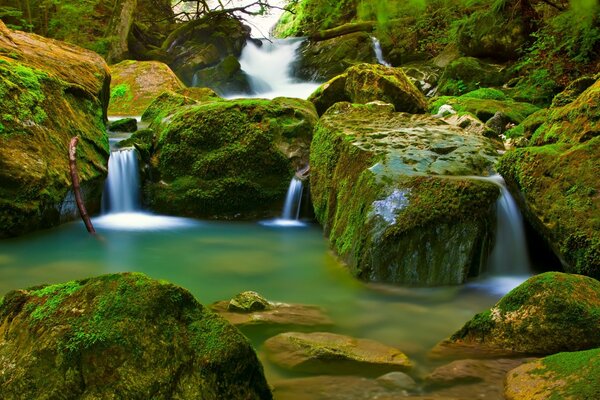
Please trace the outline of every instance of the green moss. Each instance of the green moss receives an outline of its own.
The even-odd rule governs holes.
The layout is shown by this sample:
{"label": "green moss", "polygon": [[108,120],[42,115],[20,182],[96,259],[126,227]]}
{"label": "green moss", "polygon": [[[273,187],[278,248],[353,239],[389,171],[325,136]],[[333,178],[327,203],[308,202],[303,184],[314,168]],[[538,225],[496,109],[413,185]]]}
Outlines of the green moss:
{"label": "green moss", "polygon": [[111,100],[128,97],[126,98],[131,98],[131,90],[128,84],[124,83],[112,87],[110,95],[111,96]]}
{"label": "green moss", "polygon": [[501,90],[490,88],[481,88],[476,90],[475,90],[462,95],[462,98],[473,98],[483,100],[511,100]]}

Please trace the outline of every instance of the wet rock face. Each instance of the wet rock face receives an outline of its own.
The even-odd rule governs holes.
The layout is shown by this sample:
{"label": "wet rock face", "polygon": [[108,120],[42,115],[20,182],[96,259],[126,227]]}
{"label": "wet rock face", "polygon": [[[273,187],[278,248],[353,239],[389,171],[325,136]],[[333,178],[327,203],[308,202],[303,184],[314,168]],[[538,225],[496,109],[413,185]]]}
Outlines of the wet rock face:
{"label": "wet rock face", "polygon": [[104,123],[109,96],[109,73],[107,65],[98,54],[65,43],[17,31],[10,31],[0,20],[0,109],[2,113],[0,124],[0,237],[13,236],[37,229],[50,227],[78,216],[71,188],[68,158],[68,147],[71,136],[80,136],[77,161],[83,194],[89,213],[99,209],[108,156],[108,143]]}
{"label": "wet rock face", "polygon": [[309,97],[309,101],[313,102],[319,114],[323,114],[329,107],[338,102],[347,101],[353,103],[363,104],[375,101],[381,101],[393,105],[396,111],[400,112],[421,113],[425,112],[427,108],[427,102],[424,96],[414,85],[401,69],[371,64],[360,64],[350,68],[340,75],[334,78],[321,86]]}
{"label": "wet rock face", "polygon": [[311,149],[311,189],[316,217],[323,226],[333,248],[348,264],[354,274],[365,280],[425,285],[456,284],[463,283],[469,274],[477,274],[485,263],[489,249],[495,215],[495,202],[500,191],[494,184],[460,177],[487,174],[494,162],[497,154],[491,141],[431,117],[394,112],[390,105],[373,104],[361,105],[337,103],[324,114],[316,127]]}
{"label": "wet rock face", "polygon": [[[252,99],[196,103],[193,99],[179,108],[170,103],[163,112],[159,103],[153,113],[158,137],[153,165],[155,169],[154,182],[147,183],[146,192],[151,209],[164,213],[209,218],[234,218],[243,219],[272,216],[279,211],[293,173],[307,164],[309,145],[317,115],[311,103],[304,100],[283,98],[272,100]],[[172,100],[186,100],[184,96],[171,96]],[[172,113],[168,119],[160,117],[164,114]]]}
{"label": "wet rock face", "polygon": [[289,332],[272,337],[265,342],[265,349],[270,360],[279,366],[296,371],[316,373],[341,374],[349,374],[356,373],[376,375],[391,371],[406,371],[412,369],[412,362],[399,350],[368,339],[359,339],[331,333],[320,332],[308,333]]}
{"label": "wet rock face", "polygon": [[496,355],[533,354],[549,354],[565,351],[583,350],[600,346],[600,337],[598,333],[600,326],[600,282],[588,277],[554,272],[548,272],[531,278],[505,296],[491,309],[475,316],[444,345],[448,349],[460,350],[462,346],[467,346],[481,354],[488,352]]}
{"label": "wet rock face", "polygon": [[239,331],[224,320],[198,303],[188,291],[170,284],[159,282],[137,273],[124,273],[10,292],[0,302],[0,330],[3,340],[0,344],[0,385],[4,399],[37,398],[61,394],[66,399],[94,398],[219,399],[272,399],[260,364],[249,342]]}

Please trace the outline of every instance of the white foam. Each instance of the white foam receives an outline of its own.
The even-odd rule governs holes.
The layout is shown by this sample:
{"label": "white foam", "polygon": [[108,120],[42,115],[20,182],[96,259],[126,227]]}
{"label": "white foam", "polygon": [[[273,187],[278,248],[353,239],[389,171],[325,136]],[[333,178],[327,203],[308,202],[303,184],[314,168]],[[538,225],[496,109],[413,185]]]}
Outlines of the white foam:
{"label": "white foam", "polygon": [[124,212],[122,213],[113,213],[97,217],[92,219],[93,225],[100,229],[126,231],[146,231],[167,230],[196,227],[200,224],[198,221],[186,218],[166,216],[140,212]]}

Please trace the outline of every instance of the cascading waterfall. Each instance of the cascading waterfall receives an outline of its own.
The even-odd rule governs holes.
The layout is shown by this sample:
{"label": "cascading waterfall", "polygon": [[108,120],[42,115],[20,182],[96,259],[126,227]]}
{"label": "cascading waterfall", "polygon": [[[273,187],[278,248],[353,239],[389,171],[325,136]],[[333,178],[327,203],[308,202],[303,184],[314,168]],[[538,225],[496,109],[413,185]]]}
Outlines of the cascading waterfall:
{"label": "cascading waterfall", "polygon": [[489,262],[489,270],[492,275],[525,275],[530,274],[531,270],[522,216],[514,199],[506,187],[504,180],[500,175],[495,175],[489,179],[501,188],[501,193],[497,203],[497,218],[496,241]]}
{"label": "cascading waterfall", "polygon": [[140,188],[140,184],[137,154],[136,150],[132,148],[114,150],[111,152],[108,164],[108,176],[105,185],[103,197],[103,214],[131,212],[140,210],[140,200],[139,196]]}
{"label": "cascading waterfall", "polygon": [[283,211],[282,214],[282,220],[299,220],[303,190],[303,184],[301,180],[296,177],[293,177],[290,183],[287,193]]}
{"label": "cascading waterfall", "polygon": [[391,64],[386,61],[383,55],[383,54],[380,42],[376,37],[372,36],[371,38],[373,45],[373,49],[375,53],[376,58],[379,64],[389,67],[391,67]]}
{"label": "cascading waterfall", "polygon": [[[260,47],[252,41],[248,41],[239,59],[242,70],[249,76],[250,86],[254,94],[250,96],[263,98],[288,97],[307,98],[320,84],[312,82],[302,82],[291,76],[292,65],[297,57],[297,51],[303,39],[279,39],[263,40]],[[239,95],[233,94],[227,97],[240,97]]]}

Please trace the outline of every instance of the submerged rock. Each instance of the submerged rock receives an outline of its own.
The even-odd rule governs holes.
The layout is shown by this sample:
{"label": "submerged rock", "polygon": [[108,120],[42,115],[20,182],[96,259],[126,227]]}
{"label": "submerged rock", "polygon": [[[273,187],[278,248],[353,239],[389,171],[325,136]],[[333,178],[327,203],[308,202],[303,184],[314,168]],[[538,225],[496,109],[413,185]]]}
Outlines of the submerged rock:
{"label": "submerged rock", "polygon": [[98,54],[65,43],[22,32],[9,30],[0,20],[0,172],[0,237],[12,236],[37,229],[50,227],[78,216],[71,185],[69,170],[68,148],[71,137],[80,136],[77,152],[77,161],[83,196],[90,214],[99,209],[109,150],[104,122],[108,103],[110,78],[107,65]]}
{"label": "submerged rock", "polygon": [[347,374],[376,375],[391,371],[406,371],[412,369],[412,362],[399,350],[368,339],[359,339],[331,333],[320,332],[308,333],[289,332],[272,337],[265,342],[265,350],[270,361],[281,367],[302,372],[335,374],[340,375]]}
{"label": "submerged rock", "polygon": [[[311,103],[304,100],[283,98],[273,100],[253,99],[208,102],[183,106],[179,108],[169,106],[167,111],[160,111],[160,103],[155,113],[157,136],[156,151],[153,158],[154,182],[148,182],[146,192],[150,207],[156,211],[171,214],[208,218],[245,218],[270,216],[274,209],[279,209],[294,171],[304,167],[308,162],[308,155],[313,127],[317,119],[317,115]],[[168,118],[163,116],[172,112]]]}
{"label": "submerged rock", "polygon": [[579,352],[560,353],[542,359],[525,364],[507,373],[506,377],[505,398],[509,400],[517,400],[526,399],[530,400],[559,399],[571,400],[588,399],[600,399],[600,349]]}
{"label": "submerged rock", "polygon": [[364,32],[355,32],[323,40],[308,40],[301,45],[298,51],[298,60],[293,67],[293,75],[304,80],[321,81],[328,80],[342,73],[348,68],[356,64],[363,63],[377,63],[370,35]]}
{"label": "submerged rock", "polygon": [[507,294],[491,309],[475,316],[447,341],[442,343],[437,350],[438,355],[468,353],[475,357],[497,356],[502,354],[512,356],[516,354],[549,354],[565,351],[583,350],[600,346],[600,282],[588,277],[554,272],[548,272],[531,278]]}
{"label": "submerged rock", "polygon": [[3,338],[0,348],[0,383],[3,399],[38,398],[60,394],[66,398],[109,398],[252,399],[272,399],[260,364],[249,342],[239,331],[217,315],[200,305],[188,291],[174,285],[153,280],[140,273],[123,273],[10,292],[4,298],[0,306],[0,333]]}
{"label": "submerged rock", "polygon": [[255,292],[248,291],[239,294],[229,301],[222,301],[211,305],[212,309],[217,312],[231,323],[238,326],[248,326],[267,325],[284,327],[289,326],[325,326],[332,325],[331,319],[325,315],[324,311],[320,307],[300,304],[292,304],[276,302],[270,302]]}
{"label": "submerged rock", "polygon": [[108,111],[109,115],[141,115],[151,102],[159,95],[163,92],[168,90],[175,91],[184,87],[182,83],[171,70],[168,65],[157,61],[139,61],[127,60],[110,67],[112,76],[111,85],[110,102]]}
{"label": "submerged rock", "polygon": [[380,101],[394,105],[397,112],[422,113],[427,110],[427,102],[423,94],[418,90],[401,69],[374,64],[361,64],[350,68],[343,74],[336,77],[321,86],[309,97],[309,101],[313,102],[319,114],[323,114],[329,107],[338,102],[347,101],[353,103],[363,104],[375,101]]}
{"label": "submerged rock", "polygon": [[600,78],[572,102],[560,107],[552,107],[534,114],[506,134],[511,137],[524,139],[526,147],[507,152],[501,159],[498,167],[512,192],[520,194],[516,198],[530,223],[561,259],[565,271],[600,278],[600,191],[600,134]]}
{"label": "submerged rock", "polygon": [[497,154],[489,139],[465,131],[429,116],[393,112],[390,105],[371,104],[361,105],[338,103],[325,113],[317,125],[311,148],[311,191],[316,217],[323,226],[333,248],[348,264],[355,275],[365,280],[424,285],[458,284],[464,282],[469,275],[477,275],[487,259],[495,218],[495,203],[500,191],[494,184],[468,178],[474,175],[486,175],[491,170]]}

